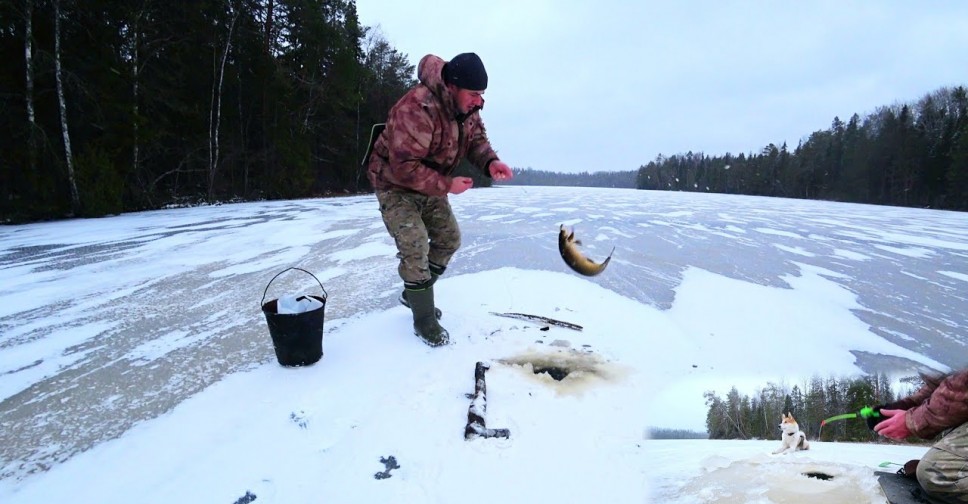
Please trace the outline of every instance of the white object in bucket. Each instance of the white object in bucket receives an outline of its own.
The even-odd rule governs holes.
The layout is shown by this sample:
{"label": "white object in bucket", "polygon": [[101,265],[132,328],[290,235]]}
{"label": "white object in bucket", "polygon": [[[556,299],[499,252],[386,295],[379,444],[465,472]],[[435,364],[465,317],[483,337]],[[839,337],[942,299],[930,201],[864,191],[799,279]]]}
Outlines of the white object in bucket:
{"label": "white object in bucket", "polygon": [[311,311],[322,308],[323,304],[317,299],[307,296],[302,296],[288,295],[279,298],[277,302],[277,314],[297,314]]}

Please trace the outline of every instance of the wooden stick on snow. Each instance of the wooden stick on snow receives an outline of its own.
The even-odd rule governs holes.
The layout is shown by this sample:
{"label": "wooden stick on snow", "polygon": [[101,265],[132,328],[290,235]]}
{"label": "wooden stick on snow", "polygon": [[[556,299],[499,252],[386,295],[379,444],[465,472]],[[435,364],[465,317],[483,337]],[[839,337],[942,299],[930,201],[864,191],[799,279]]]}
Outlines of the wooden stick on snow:
{"label": "wooden stick on snow", "polygon": [[506,313],[490,312],[492,315],[536,322],[541,322],[578,331],[582,331],[583,327],[579,325],[538,315],[519,313]]}
{"label": "wooden stick on snow", "polygon": [[485,371],[489,369],[489,365],[483,362],[477,362],[475,369],[475,391],[473,395],[468,395],[472,400],[468,410],[468,421],[465,430],[465,440],[473,439],[478,437],[489,438],[495,437],[500,438],[509,438],[509,429],[490,429],[486,428],[485,418],[486,412],[486,394]]}

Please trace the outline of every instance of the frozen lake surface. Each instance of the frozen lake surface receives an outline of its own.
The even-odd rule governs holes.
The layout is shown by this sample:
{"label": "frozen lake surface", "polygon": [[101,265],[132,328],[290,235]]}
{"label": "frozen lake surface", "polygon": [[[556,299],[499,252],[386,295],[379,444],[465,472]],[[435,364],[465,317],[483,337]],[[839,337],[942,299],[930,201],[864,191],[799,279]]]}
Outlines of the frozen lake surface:
{"label": "frozen lake surface", "polygon": [[[250,203],[127,214],[115,217],[0,227],[0,479],[20,479],[48,469],[165,413],[233,373],[253,370],[274,360],[260,303],[269,279],[289,265],[314,272],[327,290],[326,324],[338,325],[395,307],[399,289],[394,248],[382,224],[373,195],[340,198]],[[725,322],[710,329],[702,323],[722,309],[754,322],[759,333],[800,335],[791,343],[821,352],[847,350],[857,371],[907,373],[926,368],[960,368],[968,363],[968,213],[754,197],[586,188],[501,187],[471,191],[450,199],[462,228],[463,243],[445,278],[511,268],[570,274],[557,252],[558,225],[573,226],[587,256],[600,260],[616,247],[607,272],[588,280],[619,296],[675,315],[684,333],[710,332],[708,352],[721,351],[716,344],[743,347],[743,328]],[[787,290],[806,275],[826,282],[815,299],[847,309],[854,317],[840,323],[817,323],[808,310],[790,315],[770,313],[747,291],[758,286]],[[892,352],[838,347],[839,331],[854,332],[859,328],[898,348]],[[271,285],[268,300],[292,290],[319,290],[312,278],[288,274]],[[716,297],[683,296],[683,280],[697,277],[716,287]],[[765,357],[753,355],[745,366],[773,380],[778,374]],[[627,314],[590,302],[590,306],[619,321]],[[650,327],[628,326],[628,334],[649,333]],[[514,307],[514,288],[500,295]],[[731,372],[724,363],[708,372]]]}

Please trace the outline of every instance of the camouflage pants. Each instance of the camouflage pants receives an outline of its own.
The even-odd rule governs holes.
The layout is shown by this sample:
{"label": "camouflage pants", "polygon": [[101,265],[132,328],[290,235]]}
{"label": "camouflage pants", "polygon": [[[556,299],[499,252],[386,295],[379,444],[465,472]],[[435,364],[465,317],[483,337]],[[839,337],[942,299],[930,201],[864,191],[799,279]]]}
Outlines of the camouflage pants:
{"label": "camouflage pants", "polygon": [[432,280],[431,262],[437,272],[442,271],[460,246],[460,229],[446,196],[437,197],[411,192],[389,191],[377,191],[376,194],[385,226],[395,241],[398,251],[397,256],[400,260],[398,271],[407,286],[416,286],[425,285]]}
{"label": "camouflage pants", "polygon": [[968,423],[964,423],[947,434],[939,441],[921,458],[917,468],[917,478],[921,486],[932,498],[945,503],[968,503]]}

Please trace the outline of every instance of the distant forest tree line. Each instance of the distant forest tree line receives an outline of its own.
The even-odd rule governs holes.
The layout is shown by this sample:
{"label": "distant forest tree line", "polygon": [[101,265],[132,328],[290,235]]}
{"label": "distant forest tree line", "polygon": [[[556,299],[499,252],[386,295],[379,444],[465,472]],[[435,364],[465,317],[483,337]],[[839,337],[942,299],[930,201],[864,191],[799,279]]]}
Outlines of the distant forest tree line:
{"label": "distant forest tree line", "polygon": [[676,439],[708,439],[708,434],[705,432],[698,432],[686,429],[658,428],[649,428],[647,434],[649,439],[661,439],[665,440]]}
{"label": "distant forest tree line", "polygon": [[514,169],[514,177],[507,181],[502,181],[502,185],[549,186],[607,187],[616,188],[635,188],[637,175],[635,171],[612,171],[569,173],[560,173],[529,168]]}
{"label": "distant forest tree line", "polygon": [[690,153],[668,157],[661,156],[638,170],[636,188],[643,189],[729,193],[958,210],[968,210],[968,92],[964,86],[942,88],[925,96],[916,103],[881,107],[862,120],[856,113],[845,123],[835,116],[830,129],[814,132],[790,153],[785,143],[779,147],[771,143],[757,154],[713,156]]}
{"label": "distant forest tree line", "polygon": [[734,386],[723,398],[711,390],[704,394],[708,410],[706,424],[710,439],[779,439],[779,425],[782,415],[789,412],[795,417],[801,430],[812,440],[819,438],[823,441],[873,441],[879,437],[868,428],[865,421],[859,418],[832,422],[820,429],[822,420],[844,413],[856,413],[866,406],[875,406],[895,401],[912,393],[923,384],[921,376],[909,377],[902,380],[909,388],[897,391],[893,390],[889,379],[884,373],[851,378],[837,377],[822,378],[815,376],[801,388],[799,384],[791,387],[770,382],[752,397],[740,394]]}
{"label": "distant forest tree line", "polygon": [[[0,75],[0,222],[22,222],[78,216],[97,216],[199,202],[299,198],[372,191],[360,165],[372,124],[385,121],[388,110],[414,83],[415,66],[376,30],[360,25],[354,0],[201,0],[193,2],[161,0],[15,0],[0,3],[0,54],[8,70]],[[757,154],[713,157],[691,153],[659,158],[635,171],[568,174],[522,169],[510,184],[572,185],[753,194],[968,210],[968,103],[964,86],[936,91],[915,104],[884,107],[862,120],[855,114],[845,125],[837,118],[829,130],[814,132],[793,151],[770,145]],[[474,176],[477,187],[491,184],[464,163],[458,173]]]}
{"label": "distant forest tree line", "polygon": [[757,195],[968,211],[968,92],[964,86],[952,88],[942,88],[925,96],[916,103],[881,107],[862,119],[855,113],[846,124],[835,116],[830,129],[813,132],[791,152],[785,143],[778,147],[771,143],[758,153],[714,156],[691,152],[669,156],[660,155],[653,161],[635,171],[625,171],[566,174],[528,169],[520,170],[509,184],[564,186],[621,187],[643,189]]}

